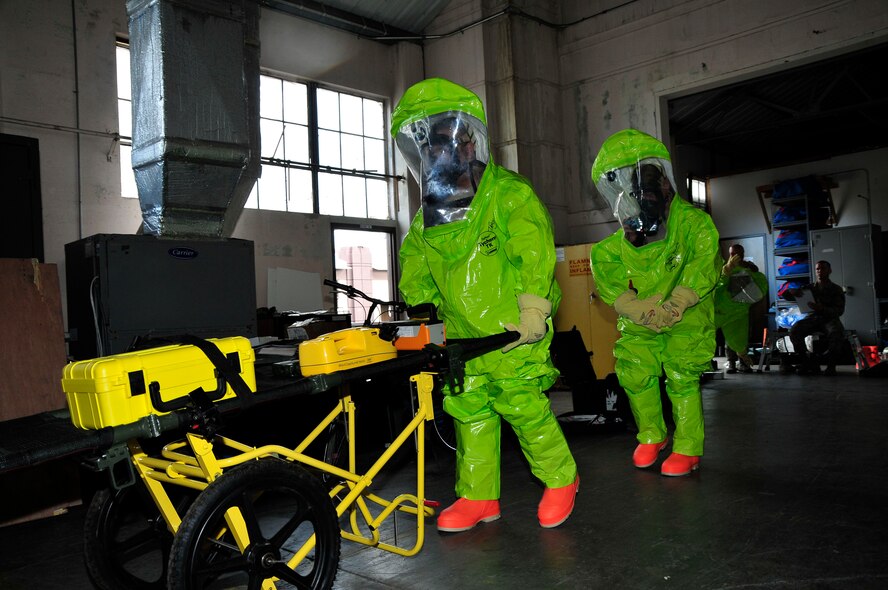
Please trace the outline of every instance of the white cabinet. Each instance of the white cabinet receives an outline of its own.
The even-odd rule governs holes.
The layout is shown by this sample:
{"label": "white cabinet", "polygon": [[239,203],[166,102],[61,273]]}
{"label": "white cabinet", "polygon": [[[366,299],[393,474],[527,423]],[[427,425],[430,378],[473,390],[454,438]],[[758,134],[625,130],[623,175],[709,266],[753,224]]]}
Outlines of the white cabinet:
{"label": "white cabinet", "polygon": [[845,289],[846,302],[845,311],[841,319],[845,329],[855,331],[862,345],[881,345],[881,323],[879,299],[884,262],[881,258],[881,227],[876,225],[860,225],[814,230],[810,232],[812,268],[818,260],[827,260],[832,268],[831,280]]}

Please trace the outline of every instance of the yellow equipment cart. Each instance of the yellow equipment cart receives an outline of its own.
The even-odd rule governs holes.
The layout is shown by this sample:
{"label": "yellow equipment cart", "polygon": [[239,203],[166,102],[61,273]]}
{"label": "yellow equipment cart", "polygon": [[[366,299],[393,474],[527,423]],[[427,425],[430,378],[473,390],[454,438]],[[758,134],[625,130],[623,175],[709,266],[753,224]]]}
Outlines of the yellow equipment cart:
{"label": "yellow equipment cart", "polygon": [[[96,584],[108,590],[167,588],[174,590],[221,588],[273,589],[278,588],[331,588],[337,572],[342,539],[410,557],[422,549],[425,517],[434,513],[426,504],[424,484],[425,423],[434,418],[432,393],[440,379],[459,380],[465,361],[500,348],[517,337],[515,332],[426,347],[420,351],[398,355],[391,343],[380,340],[376,328],[355,328],[301,344],[300,359],[305,377],[280,388],[256,391],[252,350],[238,338],[204,341],[191,338],[183,344],[73,363],[66,368],[63,382],[75,426],[103,433],[104,448],[92,465],[110,474],[112,485],[95,496],[86,517],[86,563]],[[251,446],[219,434],[222,416],[251,406],[338,388],[342,392],[333,408],[295,448],[274,444]],[[359,470],[356,463],[355,404],[345,385],[382,375],[402,375],[410,384],[414,402],[412,419],[369,467]],[[387,500],[372,491],[373,481],[399,449],[412,440],[416,443],[416,489]],[[344,418],[347,429],[348,465],[340,467],[308,452],[335,421]],[[381,540],[380,526],[397,511],[416,522],[407,547]],[[160,549],[165,561],[148,574],[137,558],[151,544]],[[146,450],[166,433],[185,433],[155,450]]]}

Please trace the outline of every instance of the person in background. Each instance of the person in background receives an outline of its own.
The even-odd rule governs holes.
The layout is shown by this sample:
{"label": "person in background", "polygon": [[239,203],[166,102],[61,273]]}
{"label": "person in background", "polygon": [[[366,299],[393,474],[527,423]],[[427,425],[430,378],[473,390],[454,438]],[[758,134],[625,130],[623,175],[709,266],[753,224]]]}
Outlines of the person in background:
{"label": "person in background", "polygon": [[721,330],[725,340],[728,373],[736,373],[738,369],[742,372],[752,372],[753,361],[748,355],[748,342],[750,307],[755,303],[763,299],[767,291],[767,279],[753,262],[744,260],[745,250],[741,244],[732,244],[729,249],[729,259],[722,268],[721,275],[717,284],[714,297],[715,305],[715,327]]}
{"label": "person in background", "polygon": [[617,232],[591,247],[592,273],[602,299],[616,309],[621,335],[614,348],[617,376],[628,397],[639,432],[632,460],[638,469],[652,466],[668,442],[658,380],[665,371],[667,394],[672,404],[675,427],[671,455],[660,465],[663,476],[684,476],[699,468],[704,444],[704,426],[699,376],[709,368],[715,345],[714,305],[712,293],[723,265],[718,248],[718,234],[710,216],[677,195],[669,153],[660,141],[635,129],[624,129],[605,140],[592,168],[592,179],[601,195],[607,200],[622,226]]}
{"label": "person in background", "polygon": [[392,136],[421,189],[421,206],[400,249],[401,277],[399,287],[407,304],[434,303],[445,323],[448,338],[477,338],[510,330],[519,332],[519,339],[502,349],[466,362],[463,392],[445,386],[444,410],[455,419],[457,444],[455,502],[437,517],[438,530],[457,533],[500,518],[500,439],[501,417],[511,425],[534,475],[546,486],[538,507],[538,523],[546,529],[561,525],[572,513],[579,484],[576,464],[545,393],[558,376],[548,351],[553,335],[551,320],[562,297],[554,278],[555,254],[552,219],[526,179],[491,162],[485,116],[480,99],[467,89],[441,78],[432,78],[408,88],[392,114]]}
{"label": "person in background", "polygon": [[[800,374],[821,374],[820,363],[816,354],[808,352],[805,340],[807,336],[817,333],[825,333],[828,347],[824,357],[826,367],[824,375],[831,376],[836,375],[836,362],[844,337],[844,327],[840,319],[845,310],[845,296],[843,288],[830,280],[832,270],[829,261],[821,260],[815,264],[816,282],[802,288],[812,292],[813,301],[808,304],[809,309],[799,309],[803,313],[809,313],[790,327],[790,338],[794,350],[801,358],[801,362],[795,370]],[[798,290],[792,294],[797,298],[800,294]],[[780,370],[788,370],[784,363]]]}

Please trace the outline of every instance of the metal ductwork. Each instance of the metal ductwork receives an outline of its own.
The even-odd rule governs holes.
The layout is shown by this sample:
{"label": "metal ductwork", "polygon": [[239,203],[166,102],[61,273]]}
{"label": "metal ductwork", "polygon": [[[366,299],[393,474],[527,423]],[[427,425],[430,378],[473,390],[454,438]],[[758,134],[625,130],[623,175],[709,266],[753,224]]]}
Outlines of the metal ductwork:
{"label": "metal ductwork", "polygon": [[127,0],[129,22],[132,76],[133,136],[132,160],[142,212],[144,233],[161,236],[230,237],[260,171],[259,106],[259,8],[256,0]]}

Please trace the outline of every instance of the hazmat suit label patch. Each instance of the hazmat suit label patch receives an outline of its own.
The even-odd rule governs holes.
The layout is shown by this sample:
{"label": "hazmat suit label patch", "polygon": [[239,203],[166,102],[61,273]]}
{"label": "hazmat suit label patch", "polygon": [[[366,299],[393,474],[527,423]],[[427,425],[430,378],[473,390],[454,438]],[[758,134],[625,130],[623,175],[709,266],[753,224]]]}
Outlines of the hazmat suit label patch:
{"label": "hazmat suit label patch", "polygon": [[495,254],[499,249],[498,237],[492,231],[486,231],[479,236],[478,248],[483,255],[490,256]]}
{"label": "hazmat suit label patch", "polygon": [[677,252],[676,248],[673,247],[672,252],[668,255],[666,260],[665,267],[667,271],[672,272],[678,269],[681,265],[681,260],[682,258],[681,253]]}

